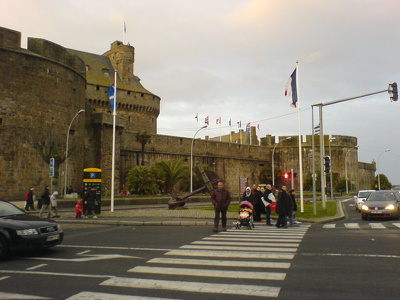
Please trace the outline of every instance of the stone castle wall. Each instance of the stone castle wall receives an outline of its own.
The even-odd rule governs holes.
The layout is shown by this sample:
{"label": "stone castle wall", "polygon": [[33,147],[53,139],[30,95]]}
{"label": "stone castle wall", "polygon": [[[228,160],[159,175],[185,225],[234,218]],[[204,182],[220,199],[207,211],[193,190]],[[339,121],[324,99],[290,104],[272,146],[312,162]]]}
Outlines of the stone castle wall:
{"label": "stone castle wall", "polygon": [[[28,49],[20,49],[20,33],[1,28],[0,39],[0,133],[1,137],[0,154],[0,199],[23,199],[23,193],[31,187],[41,191],[45,184],[50,184],[49,171],[49,163],[34,147],[35,143],[45,143],[45,153],[52,147],[58,154],[65,157],[65,144],[68,126],[75,113],[84,108],[85,98],[85,81],[83,63],[78,58],[69,56],[63,47],[44,40],[29,38]],[[71,177],[76,177],[83,163],[83,156],[76,154],[84,151],[83,143],[79,143],[84,137],[84,121],[77,120],[73,125],[70,137],[70,146],[76,146],[76,152],[71,156],[70,171]]]}

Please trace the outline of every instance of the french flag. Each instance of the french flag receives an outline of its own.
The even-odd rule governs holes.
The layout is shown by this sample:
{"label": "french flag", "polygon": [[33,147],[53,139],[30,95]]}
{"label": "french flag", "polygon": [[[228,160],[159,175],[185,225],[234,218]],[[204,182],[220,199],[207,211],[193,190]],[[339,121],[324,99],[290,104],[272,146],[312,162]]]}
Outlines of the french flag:
{"label": "french flag", "polygon": [[297,68],[295,68],[288,81],[285,88],[285,96],[289,98],[288,99],[291,104],[291,106],[296,108],[298,100],[297,89],[297,79],[296,81]]}
{"label": "french flag", "polygon": [[246,132],[250,132],[251,124],[252,123],[247,123],[246,128]]}

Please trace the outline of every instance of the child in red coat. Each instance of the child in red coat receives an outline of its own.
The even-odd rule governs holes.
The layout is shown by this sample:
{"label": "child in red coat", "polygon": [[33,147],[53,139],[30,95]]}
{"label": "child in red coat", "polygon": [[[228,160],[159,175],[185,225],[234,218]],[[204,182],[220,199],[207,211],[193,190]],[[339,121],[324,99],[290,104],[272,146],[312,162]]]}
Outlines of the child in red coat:
{"label": "child in red coat", "polygon": [[81,218],[83,210],[83,205],[82,200],[78,200],[76,205],[75,206],[75,213],[76,213],[75,217],[76,219]]}

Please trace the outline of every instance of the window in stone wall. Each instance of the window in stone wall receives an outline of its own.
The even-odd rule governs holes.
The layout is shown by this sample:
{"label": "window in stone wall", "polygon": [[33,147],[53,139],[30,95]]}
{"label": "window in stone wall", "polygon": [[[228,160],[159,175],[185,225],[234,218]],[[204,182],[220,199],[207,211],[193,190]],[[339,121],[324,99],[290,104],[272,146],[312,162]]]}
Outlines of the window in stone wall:
{"label": "window in stone wall", "polygon": [[96,90],[100,90],[100,86],[96,85]]}
{"label": "window in stone wall", "polygon": [[127,91],[127,94],[130,95],[131,93],[131,91]]}
{"label": "window in stone wall", "polygon": [[2,118],[0,118],[0,125],[2,125]]}

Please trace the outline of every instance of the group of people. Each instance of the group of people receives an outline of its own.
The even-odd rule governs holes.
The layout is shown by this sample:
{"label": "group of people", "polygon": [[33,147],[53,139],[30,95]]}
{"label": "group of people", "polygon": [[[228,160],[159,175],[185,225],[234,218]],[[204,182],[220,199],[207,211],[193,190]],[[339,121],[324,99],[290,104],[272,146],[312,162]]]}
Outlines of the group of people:
{"label": "group of people", "polygon": [[[42,218],[47,211],[47,218],[59,218],[60,216],[58,212],[57,203],[57,198],[58,192],[56,191],[50,194],[50,187],[45,185],[45,188],[41,195],[38,199],[38,204],[37,208],[40,209],[39,213],[39,217]],[[90,188],[84,196],[82,200],[78,200],[75,206],[75,218],[77,219],[82,217],[87,218],[89,214],[94,218],[98,218],[95,214],[95,207],[99,200],[95,188]],[[26,211],[35,211],[34,204],[36,198],[34,194],[34,188],[30,188],[25,194],[25,207],[24,207]]]}
{"label": "group of people", "polygon": [[[277,198],[275,198],[275,189],[269,184],[267,185],[264,194],[261,190],[261,188],[255,184],[251,187],[253,188],[247,187],[241,198],[241,202],[246,201],[251,202],[254,208],[253,217],[255,222],[261,222],[261,214],[266,213],[266,226],[273,226],[271,223],[271,213],[273,210],[270,206],[276,205],[275,209],[278,216],[277,222],[275,226],[279,228],[288,228],[288,217],[289,219],[289,226],[294,226],[295,222],[295,212],[297,211],[297,207],[294,190],[288,191],[286,186],[282,186],[278,194]],[[211,195],[211,201],[214,207],[215,215],[213,232],[218,232],[219,223],[221,216],[222,230],[227,231],[227,211],[232,199],[229,191],[224,188],[224,183],[220,181],[216,190],[213,191]]]}

